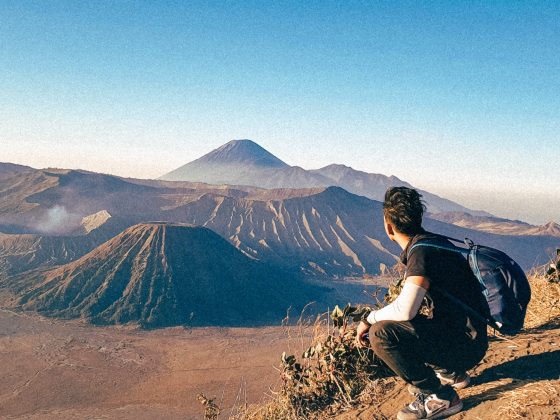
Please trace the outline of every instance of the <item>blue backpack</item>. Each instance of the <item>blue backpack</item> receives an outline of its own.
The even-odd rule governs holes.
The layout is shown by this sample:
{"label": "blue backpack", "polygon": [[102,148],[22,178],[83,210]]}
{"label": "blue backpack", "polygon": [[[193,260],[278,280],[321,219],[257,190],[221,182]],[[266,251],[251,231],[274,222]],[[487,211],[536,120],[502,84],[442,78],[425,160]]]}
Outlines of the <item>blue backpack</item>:
{"label": "blue backpack", "polygon": [[460,253],[466,258],[473,273],[480,283],[482,291],[487,300],[490,311],[490,319],[483,316],[465,304],[458,298],[439,288],[435,289],[455,303],[472,316],[484,322],[493,328],[506,335],[515,335],[522,329],[526,313],[527,306],[531,297],[531,292],[528,280],[522,268],[511,258],[503,252],[493,248],[474,244],[468,237],[463,241],[445,236],[439,235],[449,240],[460,243],[464,243],[468,248],[459,247],[452,244],[447,245],[435,244],[419,241],[410,248],[409,253],[417,246],[428,246]]}

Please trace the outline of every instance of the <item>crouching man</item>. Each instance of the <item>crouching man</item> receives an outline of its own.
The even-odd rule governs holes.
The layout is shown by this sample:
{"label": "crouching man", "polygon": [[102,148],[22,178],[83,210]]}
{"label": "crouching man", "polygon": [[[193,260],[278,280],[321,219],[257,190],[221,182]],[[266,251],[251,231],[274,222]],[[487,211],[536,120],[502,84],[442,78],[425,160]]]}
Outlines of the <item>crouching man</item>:
{"label": "crouching man", "polygon": [[[481,361],[488,347],[486,324],[472,317],[443,295],[441,291],[451,294],[484,316],[488,316],[488,307],[478,282],[461,254],[437,247],[437,243],[449,247],[450,243],[443,237],[425,231],[422,227],[422,218],[425,208],[421,200],[421,196],[416,190],[403,187],[395,187],[387,190],[384,203],[384,222],[387,235],[403,249],[401,260],[406,266],[404,286],[395,301],[379,310],[373,311],[359,324],[357,331],[357,345],[361,347],[370,345],[377,356],[385,362],[396,374],[409,384],[408,390],[417,398],[397,414],[398,420],[442,418],[461,411],[463,404],[456,391],[468,385],[470,379],[466,371]],[[413,246],[421,241],[435,246]],[[422,305],[426,310],[418,312]]]}

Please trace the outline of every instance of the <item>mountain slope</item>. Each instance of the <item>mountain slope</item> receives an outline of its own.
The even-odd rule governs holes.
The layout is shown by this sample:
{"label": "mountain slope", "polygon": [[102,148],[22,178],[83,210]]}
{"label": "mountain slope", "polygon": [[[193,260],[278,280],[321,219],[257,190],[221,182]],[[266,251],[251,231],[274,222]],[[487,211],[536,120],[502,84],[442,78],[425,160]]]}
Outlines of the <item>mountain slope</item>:
{"label": "mountain slope", "polygon": [[[240,250],[253,258],[287,267],[295,267],[304,272],[329,276],[345,276],[379,272],[380,263],[392,265],[400,251],[384,234],[381,203],[350,193],[339,187],[265,190],[254,187],[232,187],[182,182],[135,180],[78,171],[37,171],[33,174],[13,177],[9,182],[0,183],[0,188],[7,185],[8,193],[3,196],[6,211],[0,211],[0,225],[10,225],[10,232],[42,232],[48,236],[84,232],[84,220],[96,214],[103,220],[106,211],[111,216],[100,229],[108,229],[118,221],[119,232],[131,225],[152,220],[161,220],[207,226],[219,234]],[[427,226],[434,226],[434,231],[461,237],[467,236],[480,243],[498,247],[511,254],[526,268],[545,263],[559,244],[558,237],[542,236],[496,235],[426,219]],[[59,264],[68,260],[55,259],[52,264]]]}
{"label": "mountain slope", "polygon": [[[161,177],[160,180],[203,182],[214,184],[244,185],[265,188],[303,188],[339,186],[355,194],[362,195],[372,199],[382,201],[387,188],[391,186],[412,186],[396,177],[377,174],[373,174],[355,170],[347,166],[334,164],[315,170],[306,170],[300,167],[288,165],[251,140],[232,140],[219,148]],[[430,212],[453,211],[464,211],[473,214],[489,216],[487,212],[475,211],[426,191],[422,191]]]}
{"label": "mountain slope", "polygon": [[[380,262],[392,266],[401,250],[385,236],[382,203],[352,194],[339,187],[330,187],[313,195],[277,200],[261,201],[243,198],[218,197],[207,195],[162,215],[170,220],[181,220],[185,222],[207,226],[220,234],[249,255],[279,264],[297,266],[302,270],[309,273],[345,276],[361,275],[365,272],[378,274]],[[462,239],[468,237],[478,243],[502,249],[527,269],[546,262],[560,244],[559,237],[543,236],[517,236],[499,235],[477,231],[425,218],[424,225],[427,230]]]}
{"label": "mountain slope", "polygon": [[203,182],[214,184],[223,184],[256,186],[266,188],[302,188],[329,185],[329,180],[319,175],[310,174],[301,168],[288,165],[251,140],[233,140],[197,159],[163,176],[160,180],[180,181]]}
{"label": "mountain slope", "polygon": [[[12,233],[33,233],[47,235],[69,235],[85,229],[82,225],[83,219],[101,211],[105,211],[114,216],[128,219],[131,224],[137,223],[139,218],[158,219],[148,216],[152,208],[155,213],[168,202],[164,195],[168,191],[166,188],[140,184],[114,176],[76,170],[46,169],[18,175],[0,182],[0,231]],[[183,197],[192,195],[197,196],[202,194],[177,188]]]}
{"label": "mountain slope", "polygon": [[283,266],[297,267],[305,273],[334,276],[361,275],[366,272],[378,273],[380,263],[391,265],[396,262],[397,247],[384,234],[381,203],[351,194],[339,187],[330,187],[312,195],[285,199],[260,201],[244,198],[218,197],[209,194],[162,215],[169,220],[179,220],[208,227],[227,239],[248,255]]}
{"label": "mountain slope", "polygon": [[[397,186],[402,186],[413,188],[412,185],[394,176],[388,176],[360,171],[344,165],[333,164],[310,172],[321,175],[333,180],[333,184],[341,187],[352,193],[365,196],[374,200],[383,201],[387,188]],[[491,216],[488,212],[471,210],[456,203],[426,191],[419,189],[418,190],[422,195],[427,204],[428,210],[433,213],[437,213],[445,211],[454,211],[469,212],[474,215]]]}
{"label": "mountain slope", "polygon": [[302,307],[311,295],[316,297],[318,290],[299,280],[297,276],[286,276],[260,263],[249,259],[209,229],[176,224],[148,223],[133,226],[73,263],[67,264],[48,271],[38,271],[10,279],[7,284],[20,298],[19,303],[23,309],[34,310],[47,315],[68,318],[82,317],[94,323],[113,324],[136,322],[145,327],[157,327],[173,325],[230,325],[261,324],[272,321],[279,322],[289,306]]}
{"label": "mountain slope", "polygon": [[31,167],[4,162],[0,162],[0,179],[4,179],[23,173],[33,171],[35,170]]}
{"label": "mountain slope", "polygon": [[36,234],[10,234],[0,233],[0,279],[30,270],[64,264],[77,259],[109,239],[128,226],[127,221],[117,218],[110,218],[103,224],[91,230],[85,235],[65,236],[40,235]]}
{"label": "mountain slope", "polygon": [[[331,276],[360,275],[366,272],[378,272],[380,263],[391,265],[395,262],[396,247],[384,235],[380,204],[348,193],[340,188],[297,190],[254,190],[242,195],[235,189],[232,196],[207,193],[202,189],[194,194],[163,188],[136,194],[107,192],[102,182],[98,191],[82,198],[81,192],[87,188],[74,184],[71,190],[57,186],[40,195],[50,197],[46,204],[36,194],[32,199],[42,204],[33,208],[33,226],[36,220],[44,221],[53,208],[62,209],[76,219],[73,227],[70,219],[60,219],[63,231],[82,232],[82,223],[94,216],[74,217],[82,212],[94,212],[102,205],[110,209],[109,213],[114,216],[107,220],[100,232],[108,231],[116,235],[115,225],[123,229],[132,224],[155,219],[171,222],[181,222],[209,227],[251,257],[285,267],[296,268],[307,273]],[[3,235],[0,239],[0,258],[8,262],[9,275],[43,265],[65,263],[81,256],[100,243],[91,241],[82,235],[76,237],[44,235]],[[99,234],[86,236],[95,239]],[[106,209],[93,214],[104,214]],[[21,245],[14,250],[14,243]],[[57,245],[61,252],[54,252]],[[27,253],[22,245],[27,244]],[[21,219],[24,213],[17,213]]]}
{"label": "mountain slope", "polygon": [[216,149],[193,162],[199,164],[235,164],[253,166],[257,166],[269,168],[285,168],[290,166],[251,140],[244,139],[242,140],[233,140]]}

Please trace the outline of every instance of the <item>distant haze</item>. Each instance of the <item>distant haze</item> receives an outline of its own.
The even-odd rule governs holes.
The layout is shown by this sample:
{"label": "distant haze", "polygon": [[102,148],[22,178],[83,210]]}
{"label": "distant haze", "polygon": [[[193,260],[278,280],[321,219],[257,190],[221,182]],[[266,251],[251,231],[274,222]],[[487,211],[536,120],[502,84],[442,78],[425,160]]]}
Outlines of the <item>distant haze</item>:
{"label": "distant haze", "polygon": [[556,2],[259,2],[1,2],[0,27],[2,74],[0,81],[0,160],[36,167],[79,168],[131,177],[155,178],[207,153],[233,138],[251,138],[288,164],[314,170],[336,162],[370,173],[393,175],[423,189],[454,200],[470,208],[481,208],[497,215],[539,223],[560,219],[560,167],[557,163],[560,127],[560,4]]}
{"label": "distant haze", "polygon": [[474,208],[480,208],[498,216],[510,219],[515,219],[537,224],[542,224],[552,221],[560,222],[560,195],[555,193],[552,187],[550,194],[540,192],[520,191],[516,191],[512,188],[501,190],[476,190],[444,189],[440,191],[435,187],[434,192],[438,192],[444,197]]}

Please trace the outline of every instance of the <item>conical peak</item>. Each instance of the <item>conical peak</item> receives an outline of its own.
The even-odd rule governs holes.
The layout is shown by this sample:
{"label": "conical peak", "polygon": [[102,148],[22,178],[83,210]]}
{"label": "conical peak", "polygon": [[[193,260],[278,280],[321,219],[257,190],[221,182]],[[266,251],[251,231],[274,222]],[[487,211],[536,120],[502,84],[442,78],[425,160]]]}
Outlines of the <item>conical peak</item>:
{"label": "conical peak", "polygon": [[238,149],[253,150],[266,150],[258,144],[252,140],[248,139],[233,139],[218,148],[217,150],[227,149],[228,150]]}
{"label": "conical peak", "polygon": [[241,164],[276,168],[281,167],[289,167],[286,163],[282,161],[252,140],[244,139],[239,140],[232,140],[195,161],[201,163],[228,164]]}
{"label": "conical peak", "polygon": [[255,147],[262,147],[252,140],[248,139],[233,139],[221,146],[221,147],[232,146],[236,146]]}
{"label": "conical peak", "polygon": [[[224,239],[210,229],[204,227],[177,223],[157,222],[149,222],[133,225],[111,239],[77,260],[50,270],[58,275],[88,272],[96,272],[105,275],[126,266],[132,267],[129,281],[135,281],[147,275],[155,275],[166,276],[169,267],[174,267],[170,260],[181,263],[190,260],[203,261],[203,265],[208,264],[215,258],[240,253]],[[148,262],[152,265],[148,273],[145,266]]]}
{"label": "conical peak", "polygon": [[[49,315],[67,318],[85,318],[94,323],[115,324],[134,322],[147,327],[179,325],[243,325],[249,322],[261,323],[273,319],[276,323],[291,304],[300,307],[309,300],[308,286],[284,276],[275,268],[254,262],[217,234],[204,227],[162,222],[152,222],[134,225],[80,259],[48,271],[35,271],[32,276],[14,280],[21,295],[19,302],[23,307]],[[225,318],[217,312],[207,309],[227,306],[229,315]]]}

